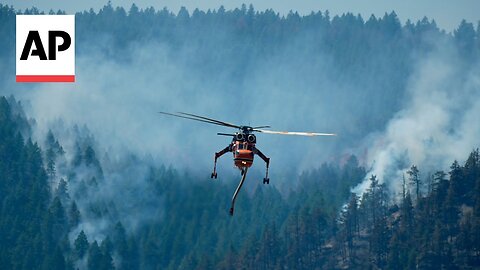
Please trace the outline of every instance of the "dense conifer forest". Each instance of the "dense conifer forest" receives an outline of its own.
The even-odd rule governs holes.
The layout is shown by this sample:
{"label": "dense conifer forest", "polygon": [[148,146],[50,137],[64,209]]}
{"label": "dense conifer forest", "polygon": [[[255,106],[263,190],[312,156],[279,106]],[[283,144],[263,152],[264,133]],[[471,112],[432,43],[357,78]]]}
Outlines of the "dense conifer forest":
{"label": "dense conifer forest", "polygon": [[[274,185],[256,185],[252,191],[241,194],[234,218],[228,217],[227,210],[236,181],[213,181],[202,175],[156,162],[149,158],[131,154],[121,158],[100,144],[86,126],[53,126],[43,137],[34,131],[40,128],[35,115],[26,114],[28,102],[9,95],[0,97],[0,268],[5,269],[475,269],[480,268],[480,156],[477,144],[471,146],[472,151],[460,160],[451,160],[450,168],[423,169],[420,164],[409,164],[403,177],[388,180],[398,183],[402,190],[395,193],[378,176],[369,174],[370,169],[361,156],[349,155],[341,160],[323,161],[292,179],[296,184],[286,191]],[[271,10],[261,11],[245,6],[232,10],[188,11],[182,8],[176,15],[169,10],[141,9],[134,5],[128,10],[108,4],[98,12],[91,10],[76,14],[78,55],[88,54],[91,43],[104,55],[126,65],[134,61],[130,49],[140,42],[166,45],[170,57],[176,57],[199,77],[215,74],[237,82],[251,78],[250,67],[279,52],[288,53],[288,45],[292,39],[307,42],[305,55],[311,55],[311,62],[297,65],[315,70],[318,53],[331,56],[331,78],[340,81],[359,82],[359,92],[345,92],[351,99],[369,95],[369,102],[356,108],[358,129],[345,131],[349,143],[383,127],[404,104],[408,77],[413,71],[412,58],[430,53],[440,40],[453,47],[463,70],[469,71],[478,67],[480,52],[480,26],[464,21],[451,34],[439,29],[433,20],[400,23],[394,11],[379,18],[373,16],[367,19],[351,14],[332,17],[325,11],[303,16],[293,12],[283,17]],[[15,60],[10,53],[15,45],[14,23],[16,11],[11,7],[0,5],[0,60],[0,79],[8,81]],[[366,178],[369,187],[360,196],[351,191]],[[37,15],[40,11],[33,8],[20,13]],[[185,47],[192,47],[196,50],[185,58]],[[100,39],[116,46],[103,47]],[[226,91],[238,91],[244,84],[238,83],[237,87]]]}

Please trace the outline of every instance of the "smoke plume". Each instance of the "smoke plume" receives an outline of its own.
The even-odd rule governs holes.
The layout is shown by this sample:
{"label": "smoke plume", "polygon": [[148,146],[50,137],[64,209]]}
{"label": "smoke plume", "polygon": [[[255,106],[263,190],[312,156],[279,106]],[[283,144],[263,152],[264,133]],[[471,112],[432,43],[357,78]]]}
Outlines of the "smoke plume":
{"label": "smoke plume", "polygon": [[384,131],[373,135],[367,140],[368,148],[367,164],[372,166],[365,180],[352,190],[359,195],[364,194],[370,183],[369,179],[371,175],[376,175],[380,182],[384,182],[391,191],[394,196],[400,194],[402,187],[402,178],[411,165],[415,165],[419,167],[422,180],[437,170],[448,171],[451,164],[454,160],[463,161],[473,149],[479,145],[480,125],[478,118],[480,114],[480,63],[473,63],[461,58],[457,50],[446,40],[437,41],[435,49],[426,56],[417,60],[414,73],[410,76],[407,87],[408,95],[404,108],[397,112],[387,125]]}

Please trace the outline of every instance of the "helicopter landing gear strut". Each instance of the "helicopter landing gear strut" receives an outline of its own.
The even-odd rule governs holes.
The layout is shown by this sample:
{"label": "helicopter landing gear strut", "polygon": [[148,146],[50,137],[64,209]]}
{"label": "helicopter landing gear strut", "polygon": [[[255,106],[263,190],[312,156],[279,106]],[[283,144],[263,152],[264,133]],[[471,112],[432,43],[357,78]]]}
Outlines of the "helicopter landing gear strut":
{"label": "helicopter landing gear strut", "polygon": [[217,174],[216,169],[217,159],[227,152],[231,152],[231,145],[228,146],[219,152],[217,152],[215,153],[214,164],[214,168],[212,173],[211,176],[212,179],[217,179]]}
{"label": "helicopter landing gear strut", "polygon": [[248,169],[249,168],[245,168],[243,169],[242,170],[242,177],[238,185],[232,198],[230,211],[229,212],[231,216],[233,216],[234,210],[234,206],[236,198],[245,180]]}
{"label": "helicopter landing gear strut", "polygon": [[266,157],[258,148],[254,148],[254,153],[258,155],[266,164],[266,175],[264,179],[263,180],[263,184],[269,184],[269,179],[268,175],[269,169],[269,164],[270,158]]}
{"label": "helicopter landing gear strut", "polygon": [[269,184],[268,171],[269,169],[267,164],[266,172],[266,176],[263,180],[263,184]]}

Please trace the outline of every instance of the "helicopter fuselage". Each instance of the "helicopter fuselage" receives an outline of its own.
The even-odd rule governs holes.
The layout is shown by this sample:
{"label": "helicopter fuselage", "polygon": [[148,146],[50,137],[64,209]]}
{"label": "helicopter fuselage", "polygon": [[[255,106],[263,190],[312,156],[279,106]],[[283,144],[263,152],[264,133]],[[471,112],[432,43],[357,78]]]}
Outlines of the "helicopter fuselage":
{"label": "helicopter fuselage", "polygon": [[232,150],[234,159],[234,163],[236,167],[237,167],[241,170],[251,167],[253,163],[254,158],[254,154],[253,150],[255,146],[255,143],[251,143],[243,141],[235,141],[235,139],[232,143]]}
{"label": "helicopter fuselage", "polygon": [[256,135],[252,134],[245,129],[245,130],[235,133],[232,140],[231,149],[233,153],[234,161],[234,165],[241,170],[251,167],[253,163],[255,152]]}

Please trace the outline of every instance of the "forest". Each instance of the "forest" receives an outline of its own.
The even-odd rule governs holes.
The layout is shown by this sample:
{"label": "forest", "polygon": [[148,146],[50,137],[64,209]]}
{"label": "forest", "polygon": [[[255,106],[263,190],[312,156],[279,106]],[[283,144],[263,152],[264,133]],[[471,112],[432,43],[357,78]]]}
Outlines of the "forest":
{"label": "forest", "polygon": [[[383,130],[409,102],[409,77],[417,71],[413,59],[420,58],[443,46],[453,51],[458,70],[455,74],[463,79],[478,70],[480,57],[480,26],[464,21],[451,34],[439,29],[432,19],[401,23],[394,12],[379,18],[373,16],[367,19],[349,13],[331,18],[328,11],[302,16],[294,11],[283,17],[272,10],[258,11],[245,5],[233,10],[188,11],[183,8],[177,13],[152,8],[140,9],[134,5],[127,11],[109,3],[97,12],[92,10],[76,13],[77,54],[81,57],[94,51],[98,54],[128,67],[135,64],[134,48],[145,43],[164,47],[168,59],[172,58],[191,75],[190,80],[202,80],[215,91],[234,93],[249,85],[257,66],[287,55],[293,47],[305,49],[294,54],[306,62],[290,59],[288,63],[306,74],[305,81],[316,87],[296,90],[301,94],[324,91],[325,79],[345,83],[331,98],[344,97],[366,101],[351,104],[353,129],[337,126],[344,134],[329,151],[350,153],[330,159],[322,157],[310,161],[311,166],[292,176],[286,167],[281,170],[287,180],[269,185],[253,184],[239,198],[234,218],[226,212],[238,178],[227,176],[227,181],[212,180],[196,171],[170,165],[168,152],[163,160],[129,149],[121,152],[109,146],[93,123],[73,123],[58,121],[49,126],[42,126],[41,117],[34,114],[36,96],[23,90],[13,94],[8,82],[13,75],[15,38],[14,29],[15,14],[41,14],[36,8],[20,11],[0,4],[0,60],[0,188],[0,265],[5,269],[475,269],[480,268],[480,158],[478,138],[465,142],[470,151],[461,156],[444,157],[443,151],[432,151],[434,158],[448,159],[449,165],[413,163],[413,158],[397,161],[401,174],[372,175],[372,166],[361,150],[353,153],[352,147],[368,135]],[[467,100],[475,100],[479,92],[478,84],[469,87],[470,92],[461,91],[462,84],[453,84],[450,95],[464,95]],[[228,89],[217,89],[212,73],[231,83]],[[319,55],[328,55],[328,70],[318,66]],[[454,129],[464,125],[450,127],[449,134],[462,141]],[[368,183],[363,192],[353,192],[360,183]],[[327,71],[326,77],[315,77],[319,71]],[[336,123],[338,119],[334,118],[325,122]]]}

